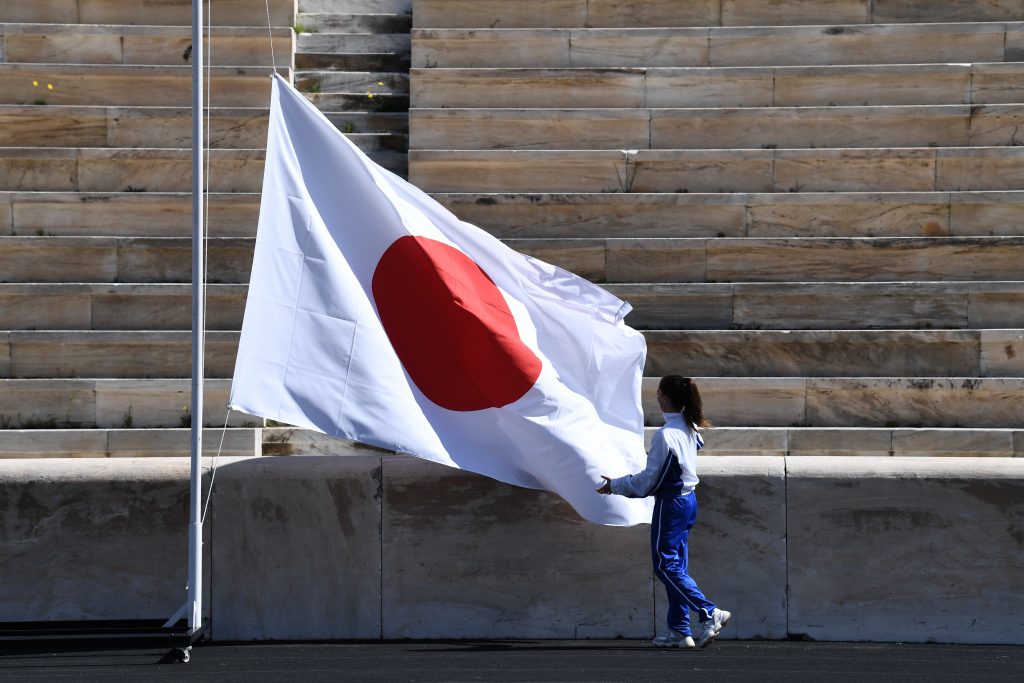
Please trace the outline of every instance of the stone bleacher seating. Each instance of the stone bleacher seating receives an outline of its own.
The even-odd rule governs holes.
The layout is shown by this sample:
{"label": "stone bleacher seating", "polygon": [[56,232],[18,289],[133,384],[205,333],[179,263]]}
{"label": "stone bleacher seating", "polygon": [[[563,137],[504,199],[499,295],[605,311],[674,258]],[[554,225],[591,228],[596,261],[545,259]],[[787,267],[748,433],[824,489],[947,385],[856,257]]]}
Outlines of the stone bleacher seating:
{"label": "stone bleacher seating", "polygon": [[644,396],[648,425],[661,423],[652,392],[658,375],[675,371],[700,377],[709,415],[724,428],[709,438],[708,453],[783,455],[1019,455],[1024,452],[1024,281],[1024,235],[1015,216],[1024,200],[1021,144],[1024,25],[1019,1],[984,2],[704,0],[684,3],[667,0],[466,1],[416,0],[413,20],[410,128],[410,179],[461,215],[524,251],[594,278],[635,306],[627,321],[646,332],[649,347]]}
{"label": "stone bleacher seating", "polygon": [[408,127],[408,75],[410,60],[411,0],[299,0],[296,27],[299,32],[296,42],[296,85],[339,129],[355,138],[372,136],[374,144],[361,146],[376,163],[402,176],[407,175]]}
{"label": "stone bleacher seating", "polygon": [[[646,335],[649,351],[642,396],[649,438],[662,419],[653,396],[659,374],[677,371],[698,376],[713,429],[701,465],[701,524],[692,555],[701,585],[736,614],[723,638],[1020,644],[1024,466],[1024,304],[1021,140],[1024,0],[414,0],[270,0],[276,62],[335,124],[382,164],[408,175],[461,217],[526,251],[599,281],[636,308],[627,320]],[[8,0],[0,5],[0,451],[6,508],[3,539],[5,621],[164,619],[178,607],[184,591],[190,367],[189,0]],[[207,637],[220,641],[440,638],[650,638],[665,615],[646,557],[649,531],[586,524],[556,495],[509,486],[467,473],[235,413],[219,467],[204,537]],[[212,126],[205,453],[218,447],[244,303],[259,202],[270,64],[264,0],[214,0]],[[344,458],[252,458],[256,455],[354,455]]]}
{"label": "stone bleacher seating", "polygon": [[[925,3],[908,0],[543,0],[312,0],[275,0],[271,5],[275,60],[320,109],[378,162],[394,170],[408,175],[458,214],[520,249],[602,283],[636,308],[628,320],[648,337],[649,355],[643,401],[650,431],[661,422],[652,396],[656,376],[677,371],[701,377],[709,414],[722,428],[709,443],[708,454],[943,454],[1008,456],[1024,454],[1024,284],[1020,268],[1024,237],[1016,217],[1024,197],[1020,138],[1024,33],[1019,0]],[[7,353],[0,400],[5,456],[185,454],[189,377],[190,271],[190,0],[71,0],[0,7],[0,226],[0,323]],[[263,0],[221,0],[214,4],[211,112],[207,427],[221,425],[246,291],[262,178],[270,56]],[[291,452],[290,443],[324,453],[352,448],[235,414],[227,453]]]}
{"label": "stone bleacher seating", "polygon": [[[183,455],[188,453],[191,266],[191,0],[75,0],[71,2],[4,3],[0,10],[0,225],[0,257],[4,376],[0,383],[0,418],[5,429],[3,457]],[[213,65],[210,75],[210,273],[205,424],[222,425],[245,293],[261,185],[270,85],[271,39],[278,71],[292,78],[295,0],[271,0],[272,39],[264,0],[220,0],[214,4],[213,27],[207,46]],[[228,456],[260,453],[256,418],[236,414],[224,446]],[[206,439],[206,452],[216,449],[220,430]]]}

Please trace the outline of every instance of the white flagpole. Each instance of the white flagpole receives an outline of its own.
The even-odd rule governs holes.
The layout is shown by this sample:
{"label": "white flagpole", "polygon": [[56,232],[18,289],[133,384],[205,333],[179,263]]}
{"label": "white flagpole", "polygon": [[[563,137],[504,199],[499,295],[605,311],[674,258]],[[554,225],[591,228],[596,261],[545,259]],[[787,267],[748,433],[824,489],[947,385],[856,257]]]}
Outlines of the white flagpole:
{"label": "white flagpole", "polygon": [[203,0],[192,0],[192,196],[193,214],[192,237],[192,322],[191,423],[190,478],[187,599],[181,608],[163,624],[165,628],[172,627],[182,616],[187,618],[189,636],[197,633],[202,625],[202,511],[201,474],[205,317],[204,284],[205,284],[203,227],[204,221],[204,182],[203,153],[204,149],[203,94],[203,68],[205,57],[203,38]]}
{"label": "white flagpole", "polygon": [[192,7],[192,68],[193,80],[192,97],[192,164],[193,168],[192,187],[193,216],[192,235],[192,335],[190,504],[188,582],[188,626],[191,633],[198,632],[202,623],[202,558],[201,475],[205,317],[204,296],[205,274],[203,230],[204,218],[203,173],[204,127],[203,123],[204,105],[203,70],[205,59],[203,28],[203,0],[193,0]]}
{"label": "white flagpole", "polygon": [[202,526],[201,473],[205,316],[204,286],[205,282],[203,228],[204,221],[203,170],[204,129],[203,122],[203,67],[204,61],[202,0],[192,0],[192,129],[193,137],[192,158],[193,172],[192,195],[193,210],[192,243],[193,264],[192,271],[192,336],[190,494],[189,504],[190,514],[188,541],[188,582],[186,603],[164,624],[165,628],[172,627],[181,617],[187,617],[188,633],[193,636],[202,627]]}

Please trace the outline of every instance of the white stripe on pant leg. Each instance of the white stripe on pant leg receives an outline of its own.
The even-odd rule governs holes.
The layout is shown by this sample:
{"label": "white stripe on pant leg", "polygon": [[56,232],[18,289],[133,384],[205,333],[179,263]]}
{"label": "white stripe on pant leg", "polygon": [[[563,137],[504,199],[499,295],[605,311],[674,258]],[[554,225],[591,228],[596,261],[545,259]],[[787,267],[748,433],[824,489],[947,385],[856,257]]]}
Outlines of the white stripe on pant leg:
{"label": "white stripe on pant leg", "polygon": [[[656,569],[657,573],[669,579],[666,583],[676,589],[683,598],[684,601],[695,611],[706,615],[708,620],[713,618],[711,614],[704,609],[696,605],[671,579],[662,567],[663,557],[658,546],[655,550],[658,556],[658,561]],[[663,500],[659,500],[658,505],[660,506],[656,530],[656,538],[660,538],[661,519],[664,507]]]}

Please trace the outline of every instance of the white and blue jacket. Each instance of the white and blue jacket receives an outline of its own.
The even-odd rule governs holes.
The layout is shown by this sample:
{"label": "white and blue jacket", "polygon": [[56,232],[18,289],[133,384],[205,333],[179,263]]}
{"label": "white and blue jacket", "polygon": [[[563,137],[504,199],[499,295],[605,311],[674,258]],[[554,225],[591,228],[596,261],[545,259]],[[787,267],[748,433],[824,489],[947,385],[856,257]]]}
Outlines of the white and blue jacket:
{"label": "white and blue jacket", "polygon": [[658,494],[685,495],[693,491],[699,482],[697,475],[697,452],[704,444],[703,436],[691,429],[681,413],[664,413],[665,425],[654,434],[645,469],[641,472],[613,479],[610,483],[612,493],[632,498],[642,498]]}

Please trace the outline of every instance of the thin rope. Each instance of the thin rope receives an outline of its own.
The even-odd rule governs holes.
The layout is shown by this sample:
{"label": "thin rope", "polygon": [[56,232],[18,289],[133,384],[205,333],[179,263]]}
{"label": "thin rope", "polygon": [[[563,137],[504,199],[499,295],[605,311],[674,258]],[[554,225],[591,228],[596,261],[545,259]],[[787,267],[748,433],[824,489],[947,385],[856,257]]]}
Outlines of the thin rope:
{"label": "thin rope", "polygon": [[[204,223],[203,227],[204,259],[203,275],[201,285],[205,312],[208,301],[208,280],[207,275],[209,262],[210,182],[212,136],[211,122],[212,118],[212,45],[213,41],[212,30],[212,10],[213,0],[209,0],[206,30],[207,34],[206,49],[206,99],[204,103],[206,125],[204,130],[205,136],[204,145],[205,157],[204,190],[202,200],[204,207]],[[231,411],[230,407],[226,414],[219,445],[212,466],[210,484],[200,519],[200,524],[204,523],[213,491],[213,485],[226,434],[226,430]],[[204,315],[203,343],[198,352],[205,354],[205,317]],[[200,382],[205,383],[205,378],[200,378]]]}
{"label": "thin rope", "polygon": [[218,465],[219,459],[221,455],[226,434],[227,425],[231,415],[232,409],[228,407],[217,452],[212,463],[211,474],[211,478],[208,492],[201,517],[200,524],[205,522],[207,511],[213,492],[213,487]]}
{"label": "thin rope", "polygon": [[273,40],[271,20],[269,5],[269,0],[265,0],[269,40],[270,44],[270,52],[272,63],[273,71],[276,75],[277,72],[275,55],[274,54]]}
{"label": "thin rope", "polygon": [[[205,104],[206,110],[206,135],[207,139],[205,149],[206,166],[204,195],[203,199],[206,210],[204,214],[204,242],[209,242],[209,228],[210,214],[209,207],[211,154],[212,142],[211,118],[212,84],[212,8],[213,0],[209,0],[207,30],[209,38],[207,42],[207,96]],[[204,523],[212,497],[215,478],[226,435],[226,430],[232,411],[232,407],[228,406],[217,451],[211,465],[211,478],[208,492],[201,516],[200,523]],[[276,62],[273,46],[273,39],[269,5],[269,0],[265,1],[267,17],[271,59],[274,73],[277,73]],[[204,307],[207,300],[208,288],[205,277],[202,285],[203,289]],[[207,268],[209,257],[209,248],[204,250],[204,274]]]}
{"label": "thin rope", "polygon": [[[202,288],[205,312],[208,301],[208,287],[209,241],[210,205],[209,201],[210,185],[212,134],[211,124],[212,120],[212,42],[212,10],[213,0],[208,3],[207,33],[206,64],[207,75],[206,80],[207,96],[204,104],[206,121],[204,147],[205,145],[204,193],[202,199],[204,206],[204,224],[203,228],[204,260]],[[205,347],[205,316],[204,319],[204,333],[203,338]]]}

